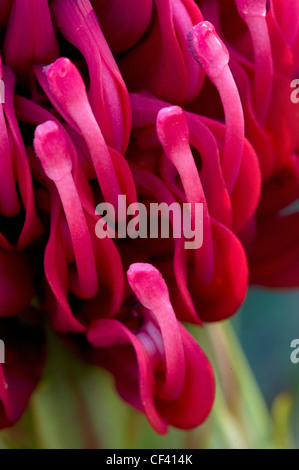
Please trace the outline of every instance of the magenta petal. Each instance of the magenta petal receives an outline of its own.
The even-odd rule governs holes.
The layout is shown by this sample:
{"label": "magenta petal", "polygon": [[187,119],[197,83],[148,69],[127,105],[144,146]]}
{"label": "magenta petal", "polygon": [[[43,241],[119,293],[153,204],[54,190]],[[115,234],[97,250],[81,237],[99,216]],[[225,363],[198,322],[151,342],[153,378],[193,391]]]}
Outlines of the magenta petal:
{"label": "magenta petal", "polygon": [[[51,227],[49,240],[45,252],[44,264],[46,277],[48,284],[45,306],[49,312],[53,329],[59,332],[83,332],[87,323],[93,319],[105,316],[112,316],[119,308],[123,298],[124,282],[124,275],[120,256],[112,240],[108,238],[95,240],[93,235],[93,242],[94,254],[96,262],[99,287],[97,294],[91,299],[85,302],[76,314],[72,311],[69,301],[69,297],[71,286],[70,282],[69,263],[72,258],[71,242],[67,243],[68,239],[64,231],[65,223],[62,218],[61,207],[57,194],[53,194],[51,204]],[[95,227],[95,220],[86,214],[89,230]]]}
{"label": "magenta petal", "polygon": [[[116,320],[101,320],[97,322],[95,329],[90,329],[87,335],[88,339],[94,347],[107,348],[112,347],[107,356],[103,350],[103,356],[104,364],[115,373],[116,386],[121,396],[135,407],[144,411],[150,423],[158,433],[165,434],[167,430],[167,424],[159,415],[155,408],[153,395],[154,383],[154,378],[149,359],[146,354],[141,342],[123,325]],[[132,355],[127,349],[127,342],[132,345],[134,354]],[[122,345],[121,349],[113,348],[113,346],[118,344]],[[131,369],[136,367],[136,371]]]}
{"label": "magenta petal", "polygon": [[[0,176],[0,213],[6,216],[12,217],[18,213],[20,209],[20,205],[18,200],[15,183],[15,178],[13,164],[12,150],[7,127],[6,126],[4,111],[4,107],[1,100],[0,105],[0,147],[1,145],[0,160],[1,169]],[[3,80],[3,76],[1,58],[0,56],[0,79]]]}
{"label": "magenta petal", "polygon": [[253,106],[251,98],[251,83],[247,73],[241,65],[235,61],[232,61],[231,66],[232,71],[237,84],[240,95],[242,101],[246,126],[246,135],[253,146],[258,156],[263,178],[267,178],[273,170],[274,162],[274,150],[270,143],[266,133],[264,132],[264,128],[258,123]]}
{"label": "magenta petal", "polygon": [[184,346],[184,353],[186,372],[183,390],[175,400],[167,399],[160,395],[160,391],[155,385],[155,380],[149,359],[141,342],[126,327],[116,320],[99,320],[89,332],[87,336],[93,346],[100,349],[100,363],[114,374],[118,392],[130,404],[146,414],[147,419],[156,431],[163,434],[167,431],[167,424],[171,424],[181,429],[191,429],[202,423],[210,413],[214,398],[215,389],[212,369],[206,357],[197,344],[190,335],[183,327],[179,325],[179,336]]}
{"label": "magenta petal", "polygon": [[156,404],[157,408],[160,412],[162,417],[167,420],[170,424],[181,429],[192,429],[203,423],[210,413],[214,401],[215,389],[214,378],[212,368],[207,358],[196,342],[184,327],[180,324],[180,332],[184,347],[184,352],[186,368],[186,377],[183,391],[177,400],[167,402],[157,399]]}
{"label": "magenta petal", "polygon": [[113,53],[117,54],[129,49],[140,40],[149,25],[152,16],[153,0],[143,0],[142,4],[139,0],[90,0],[99,20],[102,31]]}
{"label": "magenta petal", "polygon": [[[202,162],[199,175],[201,180],[208,206],[210,215],[217,219],[222,223],[230,227],[232,223],[232,211],[231,204],[222,173],[219,151],[216,140],[213,134],[215,127],[224,127],[219,123],[214,123],[212,133],[202,117],[193,113],[185,112],[186,117],[190,133],[190,143],[200,154]],[[169,103],[161,101],[149,94],[141,93],[134,93],[130,95],[133,111],[133,128],[141,133],[137,135],[137,140],[142,145],[141,130],[150,131],[151,127],[156,121],[158,113],[161,109],[170,106]],[[168,159],[161,161],[161,171],[162,177],[168,187],[177,197],[177,199],[184,199],[184,193],[176,184],[176,179],[177,171],[171,171],[172,165],[167,165]],[[153,135],[153,144],[159,142],[157,136]],[[153,128],[150,133],[154,134],[155,130]]]}
{"label": "magenta petal", "polygon": [[179,105],[190,100],[197,95],[202,85],[204,75],[202,70],[192,61],[188,51],[188,46],[186,36],[188,31],[198,22],[202,20],[201,12],[194,2],[189,0],[155,0],[156,12],[153,16],[152,24],[148,33],[142,41],[124,55],[119,62],[120,69],[130,90],[135,91],[145,89],[153,93],[158,97]]}
{"label": "magenta petal", "polygon": [[[176,306],[176,309],[180,316],[180,320],[189,321],[192,323],[200,324],[201,322],[198,316],[187,285],[186,262],[186,257],[183,238],[175,239],[174,246],[174,259],[170,258],[166,263],[156,259],[155,264],[163,271],[163,275],[169,287],[170,295],[172,304]],[[145,195],[152,198],[160,203],[163,201],[170,205],[176,201],[170,192],[159,178],[149,171],[137,166],[132,165],[132,170],[134,178],[138,187],[141,188]],[[155,244],[155,248],[152,256],[157,255],[157,244]],[[174,223],[171,219],[169,223]]]}
{"label": "magenta petal", "polygon": [[110,50],[99,26],[97,18],[88,0],[53,0],[51,6],[55,21],[59,29],[66,38],[79,49],[85,58],[89,69],[90,83],[89,99],[98,124],[107,143],[118,151],[124,152],[127,147],[130,135],[131,119],[131,112],[128,93],[125,84]]}
{"label": "magenta petal", "polygon": [[12,9],[10,14],[8,27],[4,45],[4,54],[6,63],[12,67],[17,72],[22,74],[27,73],[33,64],[42,63],[49,63],[56,59],[58,55],[58,44],[55,36],[50,14],[47,0],[14,0]]}
{"label": "magenta petal", "polygon": [[204,421],[210,412],[214,398],[214,379],[210,364],[198,345],[177,320],[169,300],[168,289],[159,271],[150,264],[142,263],[136,263],[131,265],[127,273],[130,286],[144,308],[141,326],[132,332],[118,320],[100,320],[94,323],[87,333],[87,338],[95,348],[102,348],[98,356],[100,363],[114,374],[117,388],[121,396],[132,405],[145,413],[150,423],[158,433],[163,433],[167,432],[167,423],[182,429],[191,429]]}
{"label": "magenta petal", "polygon": [[184,352],[180,337],[178,323],[174,312],[170,302],[167,286],[159,271],[150,264],[140,263],[136,263],[131,265],[127,273],[129,283],[133,291],[142,305],[151,311],[157,321],[162,336],[165,354],[165,362],[166,372],[165,381],[159,385],[159,396],[169,400],[175,399],[181,392],[185,377],[185,373]]}
{"label": "magenta petal", "polygon": [[222,160],[223,172],[229,193],[231,193],[235,185],[241,162],[244,138],[244,116],[239,94],[237,87],[228,65],[229,59],[229,54],[227,48],[217,34],[213,25],[207,21],[203,21],[193,28],[188,34],[188,40],[191,53],[196,61],[202,64],[207,74],[218,90],[222,101],[225,114],[226,124],[226,130],[225,143]]}
{"label": "magenta petal", "polygon": [[[37,216],[33,191],[33,183],[28,158],[19,127],[15,110],[14,94],[15,82],[15,77],[10,67],[4,66],[5,92],[5,100],[4,111],[11,137],[11,146],[13,159],[18,187],[20,191],[20,197],[25,213],[25,219],[18,235],[16,246],[19,250],[25,247],[33,240],[37,239],[41,234],[43,230],[41,223]],[[1,240],[0,236],[0,242],[3,247],[7,248],[11,248],[11,244],[6,240]]]}
{"label": "magenta petal", "polygon": [[217,321],[227,318],[234,314],[240,307],[244,301],[248,286],[248,266],[245,251],[239,239],[230,231],[226,227],[215,221],[212,222],[215,253],[215,276],[211,283],[207,286],[201,285],[193,275],[189,271],[189,286],[191,294],[199,315],[202,320],[206,322]]}
{"label": "magenta petal", "polygon": [[117,207],[117,198],[121,193],[120,186],[108,148],[88,101],[86,90],[83,80],[78,70],[72,62],[66,58],[60,58],[54,63],[42,69],[47,79],[47,83],[45,83],[45,77],[43,77],[39,68],[35,69],[41,84],[45,87],[50,99],[58,109],[64,115],[71,125],[82,134],[86,142],[104,198]]}
{"label": "magenta petal", "polygon": [[[172,106],[173,107],[164,108],[159,111],[157,118],[157,134],[165,153],[175,166],[181,178],[187,201],[192,204],[199,203],[203,203],[203,233],[204,243],[196,253],[200,259],[199,266],[200,264],[199,275],[201,281],[206,283],[210,282],[214,272],[214,263],[213,246],[210,217],[205,196],[200,179],[189,144],[189,131],[186,119],[182,109],[178,107]],[[195,228],[195,213],[193,209],[191,211],[191,218],[192,228]]]}
{"label": "magenta petal", "polygon": [[72,240],[78,275],[73,280],[77,294],[85,298],[93,297],[97,291],[98,287],[96,268],[91,239],[82,207],[71,173],[72,169],[72,160],[63,133],[59,128],[57,124],[52,121],[48,121],[38,126],[35,131],[34,146],[46,174],[55,184],[59,193],[64,209]]}
{"label": "magenta petal", "polygon": [[258,120],[262,126],[265,122],[271,98],[273,79],[273,61],[269,33],[266,18],[266,0],[257,0],[253,1],[247,0],[236,0],[238,10],[241,16],[247,25],[250,32],[254,51],[255,61],[255,71],[253,93],[253,102]]}
{"label": "magenta petal", "polygon": [[68,303],[68,283],[67,262],[61,238],[61,233],[59,223],[60,209],[61,207],[57,196],[52,196],[51,209],[51,228],[49,240],[45,250],[44,263],[45,274],[51,289],[49,293],[49,301],[46,297],[47,310],[49,311],[52,327],[59,332],[82,332],[86,329],[75,317]]}

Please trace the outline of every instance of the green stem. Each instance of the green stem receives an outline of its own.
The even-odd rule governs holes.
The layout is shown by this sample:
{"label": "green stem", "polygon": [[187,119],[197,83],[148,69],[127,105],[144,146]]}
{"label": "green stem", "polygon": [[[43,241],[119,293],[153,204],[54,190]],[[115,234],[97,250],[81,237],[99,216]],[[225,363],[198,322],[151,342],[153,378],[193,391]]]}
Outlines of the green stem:
{"label": "green stem", "polygon": [[196,337],[211,361],[215,373],[216,383],[216,398],[211,417],[213,424],[212,438],[218,436],[217,444],[223,448],[271,448],[275,447],[273,440],[273,428],[270,415],[244,353],[229,321],[207,325],[200,332],[192,328],[192,333]]}

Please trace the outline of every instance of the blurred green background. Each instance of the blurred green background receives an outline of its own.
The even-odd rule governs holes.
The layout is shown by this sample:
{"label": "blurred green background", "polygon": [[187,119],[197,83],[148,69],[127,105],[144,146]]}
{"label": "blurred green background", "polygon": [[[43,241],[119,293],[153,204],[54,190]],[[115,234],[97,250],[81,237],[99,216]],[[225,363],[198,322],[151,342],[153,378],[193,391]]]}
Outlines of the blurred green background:
{"label": "blurred green background", "polygon": [[0,432],[0,448],[42,448],[46,449],[65,448],[122,448],[201,448],[299,448],[299,364],[293,364],[290,359],[292,339],[299,338],[299,291],[276,292],[251,287],[242,309],[232,320],[208,326],[203,329],[191,327],[191,331],[201,345],[211,361],[216,375],[217,393],[213,411],[204,425],[193,431],[187,432],[170,429],[166,436],[159,436],[149,426],[144,416],[136,412],[120,400],[115,392],[112,378],[108,373],[86,365],[72,355],[54,335],[50,335],[50,353],[43,379],[32,398],[29,408],[18,424],[12,428]]}

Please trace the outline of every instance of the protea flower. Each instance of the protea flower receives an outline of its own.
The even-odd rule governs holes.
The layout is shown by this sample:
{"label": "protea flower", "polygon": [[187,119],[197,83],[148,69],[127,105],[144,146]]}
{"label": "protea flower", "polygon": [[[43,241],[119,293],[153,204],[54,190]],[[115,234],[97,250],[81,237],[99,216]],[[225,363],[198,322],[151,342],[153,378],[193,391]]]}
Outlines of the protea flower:
{"label": "protea flower", "polygon": [[[144,413],[157,433],[166,433],[168,424],[186,430],[200,425],[210,413],[214,398],[214,377],[208,358],[181,322],[200,324],[226,319],[236,313],[244,301],[249,282],[274,287],[299,287],[298,260],[299,215],[291,206],[299,196],[297,109],[290,99],[290,83],[299,71],[299,7],[291,0],[252,1],[136,0],[5,0],[0,4],[1,50],[0,77],[5,87],[5,100],[0,106],[0,219],[1,223],[0,246],[0,337],[8,346],[5,365],[0,365],[0,427],[10,426],[21,416],[40,377],[45,348],[44,325],[49,321],[52,330],[64,336],[82,356],[113,373],[118,392],[125,401]],[[126,206],[137,204],[203,204],[203,245],[194,250],[185,249],[184,239],[122,237],[120,226],[131,219]],[[97,237],[95,228],[101,217],[94,208],[102,202],[116,208],[120,195],[127,198],[117,222],[116,238]],[[25,369],[18,371],[16,362],[24,350],[29,351]],[[191,211],[191,226],[196,227],[195,213]],[[174,232],[174,218],[167,214]]]}

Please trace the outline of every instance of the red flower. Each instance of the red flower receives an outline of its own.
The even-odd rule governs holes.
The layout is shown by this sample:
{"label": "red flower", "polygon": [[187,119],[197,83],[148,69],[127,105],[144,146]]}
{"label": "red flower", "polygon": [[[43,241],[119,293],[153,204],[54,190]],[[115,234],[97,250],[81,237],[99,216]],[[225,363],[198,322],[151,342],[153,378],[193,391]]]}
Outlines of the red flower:
{"label": "red flower", "polygon": [[[214,381],[207,358],[179,321],[201,324],[233,316],[244,300],[249,282],[272,287],[299,287],[298,268],[299,215],[294,207],[299,195],[298,134],[298,113],[291,99],[291,82],[299,72],[299,7],[291,0],[208,2],[204,0],[96,0],[4,1],[0,5],[1,48],[0,83],[5,89],[5,102],[0,104],[0,338],[8,342],[7,362],[0,368],[0,427],[12,424],[24,409],[41,373],[44,338],[38,317],[29,306],[34,297],[49,317],[51,326],[57,333],[75,333],[88,340],[92,359],[113,373],[119,393],[129,403],[144,412],[157,432],[166,432],[168,423],[186,430],[203,422],[211,408],[214,396]],[[197,226],[196,203],[203,205],[203,245],[186,250],[184,238],[123,238],[120,227],[133,217],[125,211],[135,203],[191,205],[191,229]],[[95,211],[97,204],[106,203],[115,209],[121,195],[127,196],[116,221],[116,238],[97,238],[96,225],[106,220]],[[29,317],[34,332],[32,345],[27,345],[27,328],[21,320]],[[25,350],[29,357],[24,370],[15,365]],[[169,212],[168,219],[174,233],[178,223]]]}

